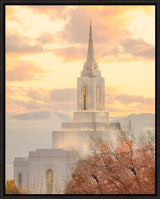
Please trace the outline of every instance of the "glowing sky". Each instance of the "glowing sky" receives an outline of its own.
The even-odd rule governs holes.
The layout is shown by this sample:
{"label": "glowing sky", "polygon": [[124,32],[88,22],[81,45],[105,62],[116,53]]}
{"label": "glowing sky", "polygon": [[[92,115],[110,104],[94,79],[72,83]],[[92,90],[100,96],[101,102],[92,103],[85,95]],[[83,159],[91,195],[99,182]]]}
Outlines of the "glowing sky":
{"label": "glowing sky", "polygon": [[37,111],[43,111],[50,110],[58,112],[69,112],[76,111],[76,92],[77,80],[83,67],[83,64],[86,60],[88,44],[89,23],[91,17],[92,23],[94,46],[95,57],[102,75],[105,79],[106,95],[106,111],[110,111],[110,116],[123,116],[132,113],[154,113],[155,107],[154,103],[155,95],[155,6],[6,6],[6,106],[6,110],[8,115],[22,114]]}

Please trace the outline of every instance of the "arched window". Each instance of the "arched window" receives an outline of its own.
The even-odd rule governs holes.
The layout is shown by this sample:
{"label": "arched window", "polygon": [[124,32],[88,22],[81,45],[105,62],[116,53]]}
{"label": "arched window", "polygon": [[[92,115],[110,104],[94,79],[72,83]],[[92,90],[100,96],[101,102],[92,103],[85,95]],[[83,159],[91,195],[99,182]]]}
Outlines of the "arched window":
{"label": "arched window", "polygon": [[48,169],[46,173],[46,194],[53,194],[53,170],[52,169]]}
{"label": "arched window", "polygon": [[21,188],[22,188],[22,174],[20,172],[18,175],[18,187]]}
{"label": "arched window", "polygon": [[87,87],[85,86],[83,86],[83,109],[86,110],[87,110]]}
{"label": "arched window", "polygon": [[98,84],[97,89],[97,110],[100,110],[100,86]]}

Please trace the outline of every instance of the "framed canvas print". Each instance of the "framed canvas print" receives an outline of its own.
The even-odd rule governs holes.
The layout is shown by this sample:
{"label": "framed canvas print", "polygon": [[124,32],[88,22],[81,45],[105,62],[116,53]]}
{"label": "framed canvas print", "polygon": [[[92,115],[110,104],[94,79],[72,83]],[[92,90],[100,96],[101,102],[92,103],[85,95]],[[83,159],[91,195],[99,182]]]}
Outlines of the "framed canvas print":
{"label": "framed canvas print", "polygon": [[17,198],[23,196],[23,198],[62,198],[97,198],[101,197],[108,198],[159,198],[158,176],[159,152],[158,146],[159,140],[159,123],[158,119],[159,109],[158,101],[159,97],[159,82],[158,78],[159,66],[159,31],[159,1],[135,1],[108,1],[96,3],[92,1],[84,2],[69,2],[32,1],[28,2],[22,1],[1,1],[1,37],[2,35],[1,50],[1,116],[1,166],[1,198]]}

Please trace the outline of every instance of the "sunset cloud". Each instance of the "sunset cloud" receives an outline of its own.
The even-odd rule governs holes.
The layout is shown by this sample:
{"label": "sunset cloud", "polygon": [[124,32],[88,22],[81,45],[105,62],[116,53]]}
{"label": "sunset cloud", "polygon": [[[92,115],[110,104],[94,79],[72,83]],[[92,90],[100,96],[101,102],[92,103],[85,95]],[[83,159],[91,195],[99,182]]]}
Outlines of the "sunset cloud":
{"label": "sunset cloud", "polygon": [[[141,12],[151,14],[152,7],[144,8],[141,6],[127,6],[127,10],[125,6],[25,6],[25,10],[29,9],[29,10],[33,11],[35,17],[44,14],[54,19],[59,20],[59,24],[62,24],[63,29],[56,32],[48,32],[48,30],[42,29],[37,36],[31,37],[26,37],[14,32],[9,34],[7,30],[6,49],[8,53],[15,53],[22,54],[26,53],[30,54],[51,51],[65,62],[82,61],[87,51],[88,36],[89,30],[89,21],[92,17],[92,24],[94,43],[96,56],[98,60],[102,60],[105,62],[129,61],[146,59],[147,60],[154,60],[154,46],[140,37],[135,40],[129,27],[133,17],[126,17],[130,10],[133,12]],[[15,15],[14,9],[12,8],[8,12]],[[57,41],[61,47],[57,49]],[[29,25],[27,19],[24,23]],[[37,29],[41,28],[40,23]]]}
{"label": "sunset cloud", "polygon": [[150,105],[154,105],[155,100],[153,99],[155,98],[148,98],[140,96],[135,95],[121,94],[119,95],[118,95],[114,98],[117,100],[121,102],[121,103],[126,105],[134,103],[149,105],[152,104]]}
{"label": "sunset cloud", "polygon": [[32,4],[31,6],[27,6],[27,8],[31,9],[34,13],[47,15],[53,19],[55,19],[55,17],[58,18],[63,18],[63,19],[68,16],[68,6],[61,6],[55,5],[57,6],[52,5],[54,6],[50,5],[49,6],[45,5],[37,5],[39,6],[34,5],[34,7]]}
{"label": "sunset cloud", "polygon": [[10,119],[25,120],[36,120],[43,119],[47,119],[51,117],[51,111],[38,111],[36,112],[31,112],[22,114],[18,114],[14,116],[13,115]]}
{"label": "sunset cloud", "polygon": [[[84,6],[80,7],[77,7],[74,9],[70,11],[70,18],[68,22],[66,24],[62,32],[62,37],[67,41],[71,43],[82,43],[84,44],[88,35],[89,29],[89,22],[90,18],[92,18],[93,31],[93,36],[95,36],[98,43],[109,42],[114,39],[119,39],[130,34],[130,31],[125,28],[126,23],[125,18],[126,17],[120,15],[125,11],[125,7],[118,7],[120,6],[115,7],[109,6],[99,7],[99,9],[95,6],[90,7],[88,6]],[[111,16],[112,18],[114,14],[114,20],[111,20]],[[123,18],[123,21],[119,19]]]}
{"label": "sunset cloud", "polygon": [[[76,87],[76,78],[80,73],[86,60],[88,45],[90,17],[92,21],[93,41],[96,62],[98,63],[102,76],[106,80],[106,108],[114,114],[125,111],[135,112],[141,110],[154,112],[154,86],[155,78],[154,74],[155,70],[154,39],[155,34],[154,29],[155,15],[154,6],[56,6],[34,6],[6,6],[6,64],[7,98],[11,98],[7,106],[9,107],[8,112],[17,113],[27,113],[31,111],[53,110],[59,112],[71,112],[76,110]],[[123,85],[127,85],[125,89],[119,88]],[[143,88],[145,84],[148,89]],[[141,83],[142,76],[144,83]],[[117,84],[117,89],[114,88]]]}
{"label": "sunset cloud", "polygon": [[[21,99],[22,100],[12,97],[8,97],[7,102],[6,100],[7,104],[13,103],[15,106],[15,107],[17,106],[24,107],[22,108],[26,111],[24,112],[29,112],[26,110],[38,110],[43,109],[43,107],[42,103],[37,102],[32,100],[28,100],[28,101]],[[14,111],[17,112],[17,110]]]}
{"label": "sunset cloud", "polygon": [[27,97],[28,97],[35,101],[40,101],[46,103],[51,101],[50,98],[50,92],[46,90],[42,89],[35,89],[32,88],[28,89],[26,93]]}
{"label": "sunset cloud", "polygon": [[126,40],[122,42],[122,46],[124,50],[125,53],[128,53],[136,57],[136,56],[141,57],[148,59],[154,59],[155,55],[155,49],[153,45],[149,44],[142,39],[135,39],[127,38]]}
{"label": "sunset cloud", "polygon": [[23,61],[19,63],[18,64],[18,65],[14,67],[14,68],[7,71],[6,74],[6,80],[9,81],[27,81],[35,79],[38,79],[40,74],[42,77],[44,74],[48,72],[48,71],[41,68],[35,65],[34,63],[25,61],[23,63]]}
{"label": "sunset cloud", "polygon": [[[8,90],[7,94],[10,94],[8,98],[7,99],[7,107],[8,105],[9,107],[11,103],[15,109],[15,113],[17,113],[18,109],[22,110],[27,113],[33,110],[34,111],[40,111],[44,110],[49,111],[54,111],[62,113],[71,113],[77,110],[77,93],[76,88],[70,89],[57,89],[49,90],[39,89],[35,89],[29,88],[22,92],[24,100],[20,100],[18,95],[21,95],[21,92],[16,92],[15,90],[16,96],[14,96],[11,88]],[[119,113],[119,114],[132,112],[137,113],[141,112],[140,111],[140,110],[144,112],[154,112],[155,102],[154,103],[154,98],[145,97],[138,95],[128,95],[130,94],[123,93],[115,87],[107,87],[106,90],[106,110],[114,114],[115,113]],[[14,112],[13,108],[11,112]],[[6,110],[10,111],[9,109]]]}
{"label": "sunset cloud", "polygon": [[[103,44],[97,43],[96,38],[94,41],[94,49],[96,56],[95,55],[96,60],[100,60],[106,62],[112,62],[123,61],[125,62],[137,60],[154,60],[155,56],[155,50],[154,46],[146,42],[142,39],[136,39],[128,38],[125,40],[121,41],[117,41],[117,43],[113,42],[113,43],[105,41],[105,39]],[[68,47],[56,49],[53,50],[53,53],[57,56],[61,57],[64,61],[70,62],[79,61],[85,61],[86,58],[88,41],[86,43],[86,48],[82,45],[77,46],[73,46],[73,45]]]}
{"label": "sunset cloud", "polygon": [[41,44],[41,45],[45,44],[49,44],[54,42],[54,38],[53,34],[49,33],[44,33],[46,32],[42,33],[39,37],[36,38],[37,43]]}
{"label": "sunset cloud", "polygon": [[39,45],[32,45],[28,43],[29,39],[25,38],[27,37],[22,37],[15,34],[10,34],[12,35],[8,35],[6,39],[6,52],[9,53],[21,53],[19,54],[28,53],[38,53],[43,51],[42,47]]}
{"label": "sunset cloud", "polygon": [[[128,115],[130,113],[135,112],[135,108],[129,107],[125,108],[125,106],[122,110],[122,108],[118,108],[117,106],[117,108],[114,106],[109,106],[107,111],[109,111],[109,113],[113,113],[114,116],[117,116],[115,115],[122,117]],[[137,113],[137,110],[136,111]]]}
{"label": "sunset cloud", "polygon": [[69,114],[65,113],[55,112],[51,111],[41,110],[42,111],[37,111],[21,114],[17,114],[13,116],[12,116],[8,119],[13,120],[13,119],[20,120],[32,120],[30,121],[35,120],[33,121],[38,120],[47,120],[51,118],[55,118],[54,119],[56,118],[61,120],[62,121],[71,121],[71,116]]}
{"label": "sunset cloud", "polygon": [[65,88],[67,89],[55,89],[51,91],[50,92],[50,99],[51,99],[55,102],[76,102],[77,92],[76,94],[76,89],[69,89]]}
{"label": "sunset cloud", "polygon": [[[53,102],[51,101],[47,103],[45,103],[42,101],[38,101],[28,100],[28,101],[16,99],[14,98],[10,98],[10,99],[6,101],[6,105],[7,109],[6,110],[8,115],[13,114],[18,114],[24,112],[24,113],[28,113],[32,111],[40,111],[44,110],[49,111],[57,111],[63,113],[71,113],[76,110],[77,105],[76,102],[63,102],[63,104],[60,100],[60,102]],[[10,110],[10,105],[13,108],[11,109]]]}
{"label": "sunset cloud", "polygon": [[[7,100],[6,102],[8,108],[11,104],[13,108],[14,107],[11,112],[14,113],[12,112],[18,113],[19,110],[22,110],[27,113],[31,111],[32,110],[36,111],[45,110],[49,111],[49,110],[61,112],[70,112],[76,111],[77,104],[76,103],[76,89],[57,89],[51,90],[37,89],[27,88],[24,90],[20,87],[19,89],[15,89],[11,87],[10,86],[8,90],[7,88]],[[7,108],[7,112],[9,113],[11,109]]]}
{"label": "sunset cloud", "polygon": [[20,18],[16,16],[16,11],[15,7],[10,5],[10,6],[5,7],[6,10],[5,14],[7,15],[5,15],[7,20],[10,20],[15,21],[19,23],[21,23],[21,19]]}
{"label": "sunset cloud", "polygon": [[72,103],[67,102],[54,104],[53,105],[52,107],[54,108],[52,110],[60,112],[64,113],[63,112],[72,114],[74,112],[78,110],[76,110],[77,108],[77,104],[73,102]]}
{"label": "sunset cloud", "polygon": [[[141,38],[136,39],[132,38],[132,32],[127,28],[127,24],[130,24],[129,18],[126,18],[125,12],[127,12],[125,6],[119,6],[115,7],[113,6],[106,6],[98,8],[93,6],[92,8],[85,6],[87,7],[79,7],[74,9],[70,11],[70,18],[61,33],[61,36],[64,41],[71,44],[75,44],[79,45],[79,49],[83,49],[84,43],[88,44],[88,39],[89,25],[88,27],[90,16],[94,15],[92,22],[93,36],[96,55],[99,59],[103,59],[104,62],[107,61],[107,56],[109,56],[108,61],[111,62],[115,62],[119,60],[123,61],[142,60],[140,59],[154,60],[154,46],[148,43]],[[73,48],[72,45],[69,47],[64,49],[60,49],[63,51],[57,53],[57,55],[62,57],[65,61],[71,61],[70,50]],[[74,53],[72,59],[75,60],[79,59],[80,61],[81,54],[76,53],[72,51]],[[133,9],[133,6],[128,6],[128,10]],[[86,50],[82,50],[83,54],[87,51]],[[148,12],[149,10],[144,10],[142,11]],[[129,57],[126,55],[128,54],[132,55]],[[137,6],[137,11],[139,8]],[[114,15],[114,20],[112,19]],[[73,50],[77,50],[77,48]],[[81,50],[78,51],[81,52]]]}
{"label": "sunset cloud", "polygon": [[48,103],[61,104],[63,105],[66,101],[66,103],[70,103],[71,102],[76,103],[77,97],[76,88],[56,89],[49,90],[39,89],[31,89],[31,88],[27,90],[26,95],[28,97],[35,101],[39,101],[43,103]]}
{"label": "sunset cloud", "polygon": [[79,60],[83,61],[84,57],[85,59],[84,55],[87,49],[86,49],[83,47],[77,47],[71,46],[69,47],[56,49],[55,48],[52,52],[57,56],[61,57],[63,60],[63,61],[72,62]]}

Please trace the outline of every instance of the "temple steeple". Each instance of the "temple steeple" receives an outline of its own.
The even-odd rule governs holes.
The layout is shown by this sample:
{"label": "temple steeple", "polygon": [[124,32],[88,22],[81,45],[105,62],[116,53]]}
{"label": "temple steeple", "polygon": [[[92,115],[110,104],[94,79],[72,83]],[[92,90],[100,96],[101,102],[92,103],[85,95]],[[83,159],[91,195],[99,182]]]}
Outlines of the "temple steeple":
{"label": "temple steeple", "polygon": [[92,27],[91,22],[90,20],[89,35],[88,50],[87,55],[87,59],[85,64],[84,62],[84,67],[82,72],[81,73],[82,76],[101,76],[101,74],[99,70],[98,69],[98,65],[95,61],[94,51],[93,44],[93,40]]}
{"label": "temple steeple", "polygon": [[77,83],[77,109],[78,111],[87,112],[104,112],[105,110],[105,95],[104,78],[101,77],[101,73],[98,68],[98,64],[95,61],[93,46],[92,30],[92,26],[90,21],[89,33],[89,37],[88,50],[86,63],[84,63],[83,69],[81,73],[81,77],[78,78]]}
{"label": "temple steeple", "polygon": [[90,24],[89,39],[88,49],[87,60],[87,65],[88,69],[89,67],[93,67],[95,62],[94,51],[93,46],[92,31],[92,27],[91,22],[90,20]]}

